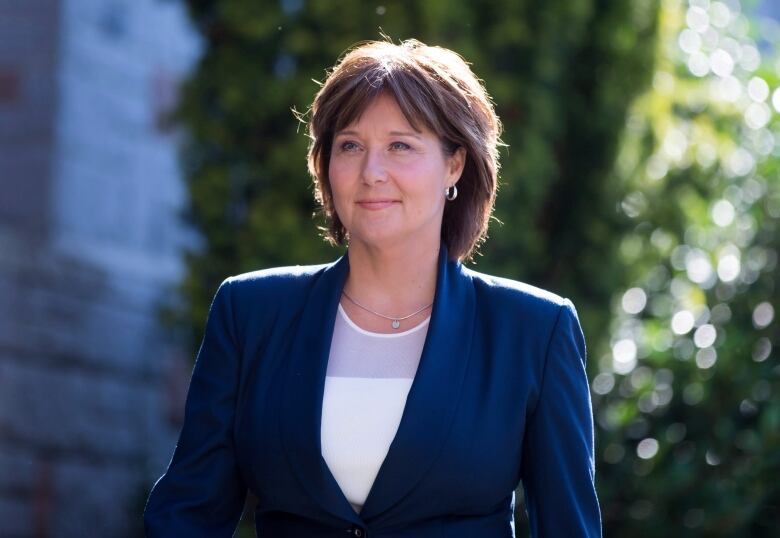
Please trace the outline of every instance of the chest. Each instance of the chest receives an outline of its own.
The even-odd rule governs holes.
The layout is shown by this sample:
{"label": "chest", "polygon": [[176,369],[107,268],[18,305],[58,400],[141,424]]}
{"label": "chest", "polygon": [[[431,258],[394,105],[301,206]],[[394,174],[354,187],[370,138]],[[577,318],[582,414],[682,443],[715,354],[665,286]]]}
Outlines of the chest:
{"label": "chest", "polygon": [[[315,458],[329,482],[334,476],[322,454],[365,454],[373,453],[374,476],[398,460],[411,467],[427,462],[415,491],[429,499],[444,498],[471,508],[500,501],[518,485],[526,419],[537,389],[536,350],[505,331],[498,337],[488,328],[476,326],[469,348],[451,348],[445,355],[432,348],[426,349],[406,386],[380,383],[369,390],[368,385],[327,380],[330,356],[295,357],[294,338],[274,338],[252,357],[240,399],[236,438],[246,482],[258,497],[271,503],[282,493],[275,485],[291,482],[294,472],[289,459],[305,454],[308,459]],[[308,417],[300,424],[292,425],[287,401],[304,410],[296,416]],[[367,498],[376,477],[364,480],[358,497]],[[283,441],[285,426],[298,428],[299,434]],[[447,378],[448,368],[464,367],[461,376]],[[445,426],[437,423],[445,413],[450,417]],[[308,370],[291,370],[303,364]]]}

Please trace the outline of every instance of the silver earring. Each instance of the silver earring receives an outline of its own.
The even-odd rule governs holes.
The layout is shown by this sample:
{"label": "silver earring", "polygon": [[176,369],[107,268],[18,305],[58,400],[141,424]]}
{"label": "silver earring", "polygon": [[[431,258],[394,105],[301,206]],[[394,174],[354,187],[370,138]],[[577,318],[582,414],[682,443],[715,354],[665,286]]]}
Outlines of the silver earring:
{"label": "silver earring", "polygon": [[446,198],[448,201],[452,201],[456,199],[458,194],[457,185],[453,185],[450,187],[445,188],[445,194]]}

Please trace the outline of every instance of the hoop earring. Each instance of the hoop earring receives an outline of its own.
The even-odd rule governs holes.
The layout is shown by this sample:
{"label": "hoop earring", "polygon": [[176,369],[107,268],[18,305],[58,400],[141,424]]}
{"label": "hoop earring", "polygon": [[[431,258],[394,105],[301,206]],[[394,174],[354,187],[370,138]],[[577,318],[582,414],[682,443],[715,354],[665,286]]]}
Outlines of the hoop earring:
{"label": "hoop earring", "polygon": [[445,196],[448,201],[452,201],[456,199],[458,194],[457,185],[453,185],[450,187],[445,188]]}

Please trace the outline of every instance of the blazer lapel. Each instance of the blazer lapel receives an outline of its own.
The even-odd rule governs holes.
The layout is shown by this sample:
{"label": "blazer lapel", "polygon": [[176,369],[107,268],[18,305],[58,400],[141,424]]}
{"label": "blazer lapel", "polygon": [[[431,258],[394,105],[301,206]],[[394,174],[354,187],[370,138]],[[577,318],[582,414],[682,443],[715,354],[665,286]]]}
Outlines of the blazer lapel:
{"label": "blazer lapel", "polygon": [[399,427],[359,516],[355,513],[329,469],[321,453],[321,416],[326,372],[337,308],[349,268],[347,254],[328,266],[315,282],[300,318],[298,330],[292,343],[285,383],[280,421],[281,438],[291,465],[299,480],[315,500],[330,514],[355,523],[375,519],[396,504],[411,491],[434,462],[444,441],[454,415],[465,375],[470,352],[475,312],[473,287],[461,264],[447,259],[446,247],[442,243],[438,261],[436,289],[431,319],[417,372],[409,392]]}
{"label": "blazer lapel", "polygon": [[325,377],[337,307],[348,271],[348,257],[344,255],[324,270],[314,283],[300,318],[297,332],[293,337],[289,356],[280,417],[281,439],[289,461],[300,482],[325,511],[346,520],[359,523],[359,519],[338,485],[321,454],[321,414]]}
{"label": "blazer lapel", "polygon": [[437,458],[450,428],[459,399],[470,355],[475,313],[475,299],[470,277],[464,274],[460,262],[448,260],[446,247],[442,243],[440,251],[434,304],[425,342],[417,371],[409,392],[398,430],[361,511],[360,516],[364,521],[375,520],[400,501],[415,487]]}

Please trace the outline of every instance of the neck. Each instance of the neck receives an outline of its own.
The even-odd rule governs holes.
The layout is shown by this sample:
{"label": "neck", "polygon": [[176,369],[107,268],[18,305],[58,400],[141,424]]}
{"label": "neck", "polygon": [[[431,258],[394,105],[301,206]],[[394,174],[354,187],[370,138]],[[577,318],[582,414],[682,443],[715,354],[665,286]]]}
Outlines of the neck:
{"label": "neck", "polygon": [[389,315],[403,315],[433,303],[435,291],[439,251],[438,241],[434,247],[424,242],[420,244],[389,247],[373,247],[360,242],[350,243],[348,253],[350,270],[344,288],[347,293],[362,304]]}

